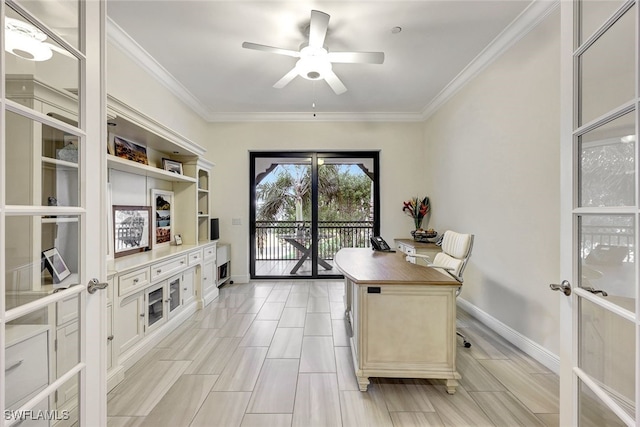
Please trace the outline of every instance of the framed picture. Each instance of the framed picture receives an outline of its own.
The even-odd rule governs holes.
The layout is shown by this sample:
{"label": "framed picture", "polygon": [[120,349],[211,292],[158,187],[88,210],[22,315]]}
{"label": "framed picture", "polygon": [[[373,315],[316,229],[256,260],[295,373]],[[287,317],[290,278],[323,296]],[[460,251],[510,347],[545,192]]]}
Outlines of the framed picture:
{"label": "framed picture", "polygon": [[182,239],[180,234],[176,234],[175,237],[175,243],[177,246],[182,245]]}
{"label": "framed picture", "polygon": [[153,209],[153,226],[154,244],[159,245],[170,244],[173,238],[173,218],[174,210],[173,206],[174,202],[174,193],[170,191],[151,189],[151,201]]}
{"label": "framed picture", "polygon": [[118,257],[134,253],[146,251],[152,249],[151,230],[151,207],[147,206],[119,206],[113,206],[114,230],[114,257]]}
{"label": "framed picture", "polygon": [[53,278],[54,284],[60,283],[67,277],[71,274],[66,264],[63,259],[58,250],[55,247],[42,252],[42,256],[44,259],[45,266]]}
{"label": "framed picture", "polygon": [[163,158],[162,161],[164,171],[165,170],[174,173],[179,174],[183,174],[183,172],[182,163],[177,161],[172,160],[167,158]]}
{"label": "framed picture", "polygon": [[148,165],[148,160],[147,156],[146,147],[139,145],[116,136],[114,140],[115,155],[118,157],[137,162],[143,164]]}

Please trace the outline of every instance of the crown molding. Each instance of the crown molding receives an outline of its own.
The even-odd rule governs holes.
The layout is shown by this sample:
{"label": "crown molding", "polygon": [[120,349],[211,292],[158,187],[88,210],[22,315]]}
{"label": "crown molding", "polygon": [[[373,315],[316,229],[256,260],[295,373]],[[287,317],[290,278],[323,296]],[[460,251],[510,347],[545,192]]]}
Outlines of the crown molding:
{"label": "crown molding", "polygon": [[197,114],[206,121],[211,121],[212,116],[205,106],[180,83],[145,50],[120,27],[111,19],[111,18],[107,18],[107,40],[124,53],[132,60],[148,72],[161,84],[182,101]]}
{"label": "crown molding", "polygon": [[462,88],[511,47],[537,26],[560,5],[560,0],[535,0],[517,17],[444,88],[425,108],[422,113],[422,119],[426,120],[434,114],[444,104]]}
{"label": "crown molding", "polygon": [[424,120],[420,113],[359,113],[337,112],[316,112],[314,117],[314,112],[309,111],[305,112],[260,113],[220,113],[216,114],[211,122],[240,122],[244,121],[257,122],[420,122]]}

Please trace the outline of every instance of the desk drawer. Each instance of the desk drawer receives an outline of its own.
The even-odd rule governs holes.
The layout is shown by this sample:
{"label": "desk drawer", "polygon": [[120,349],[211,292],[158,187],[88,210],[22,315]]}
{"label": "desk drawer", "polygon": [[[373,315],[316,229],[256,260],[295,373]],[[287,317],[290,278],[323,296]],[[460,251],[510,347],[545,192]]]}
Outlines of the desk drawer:
{"label": "desk drawer", "polygon": [[48,332],[45,330],[29,338],[15,344],[6,349],[6,356],[5,375],[6,385],[5,389],[7,393],[6,398],[7,408],[39,389],[48,384]]}
{"label": "desk drawer", "polygon": [[154,281],[160,278],[174,273],[179,271],[187,266],[187,255],[181,256],[162,263],[154,264],[151,268],[151,280]]}
{"label": "desk drawer", "polygon": [[200,250],[189,253],[188,258],[188,265],[191,266],[197,264],[202,261],[203,255],[203,250]]}
{"label": "desk drawer", "polygon": [[119,294],[120,296],[128,294],[132,292],[145,286],[150,283],[150,272],[149,268],[143,268],[123,275],[119,277],[118,281],[119,285]]}
{"label": "desk drawer", "polygon": [[215,258],[216,252],[216,245],[212,245],[205,248],[204,249],[204,259],[206,259]]}

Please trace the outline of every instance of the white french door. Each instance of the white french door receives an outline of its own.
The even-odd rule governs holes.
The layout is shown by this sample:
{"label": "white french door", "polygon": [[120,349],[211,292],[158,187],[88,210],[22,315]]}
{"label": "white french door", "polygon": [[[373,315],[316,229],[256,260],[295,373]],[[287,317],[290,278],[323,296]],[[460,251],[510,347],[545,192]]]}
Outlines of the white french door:
{"label": "white french door", "polygon": [[5,32],[0,37],[0,220],[0,406],[1,411],[0,426],[97,426],[106,424],[106,295],[102,292],[88,292],[88,283],[95,277],[100,285],[106,278],[106,246],[105,195],[106,169],[105,18],[105,2],[75,0],[4,0],[0,5],[0,21]]}
{"label": "white french door", "polygon": [[638,400],[639,344],[638,296],[639,282],[637,245],[640,216],[638,190],[638,36],[639,8],[636,0],[593,1],[576,0],[561,2],[562,20],[561,35],[562,92],[561,149],[562,170],[561,271],[565,282],[554,287],[571,293],[561,299],[561,353],[560,390],[561,402],[560,425],[601,426],[637,425],[640,419],[635,406]]}

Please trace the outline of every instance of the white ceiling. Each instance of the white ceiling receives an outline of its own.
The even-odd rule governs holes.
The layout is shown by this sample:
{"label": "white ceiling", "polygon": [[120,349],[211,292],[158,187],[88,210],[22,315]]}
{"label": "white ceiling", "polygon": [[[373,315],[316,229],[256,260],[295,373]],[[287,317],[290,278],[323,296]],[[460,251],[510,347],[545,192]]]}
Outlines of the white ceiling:
{"label": "white ceiling", "polygon": [[[162,78],[167,86],[207,121],[290,117],[312,117],[313,102],[318,116],[376,117],[382,119],[417,119],[424,116],[463,73],[469,72],[483,55],[491,54],[491,46],[506,45],[505,39],[517,37],[516,27],[522,29],[549,7],[550,1],[543,7],[528,0],[473,1],[270,1],[202,1],[110,0],[108,4],[110,41],[125,49],[140,63]],[[337,96],[324,81],[311,81],[298,77],[282,90],[272,86],[295,65],[296,58],[241,48],[243,41],[296,50],[308,39],[303,29],[308,24],[312,8],[330,14],[329,28],[325,43],[330,51],[381,51],[385,53],[385,64],[334,64],[333,69],[349,91]],[[398,25],[403,30],[395,35],[390,30]]]}

